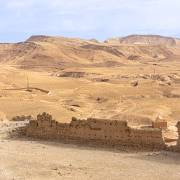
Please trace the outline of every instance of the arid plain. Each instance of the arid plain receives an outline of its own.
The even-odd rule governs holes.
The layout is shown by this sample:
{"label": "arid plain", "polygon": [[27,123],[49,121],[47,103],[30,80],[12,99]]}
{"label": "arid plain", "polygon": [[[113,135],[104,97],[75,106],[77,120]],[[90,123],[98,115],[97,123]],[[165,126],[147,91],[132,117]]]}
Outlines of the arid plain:
{"label": "arid plain", "polygon": [[[133,35],[123,38],[110,39],[104,42],[99,42],[95,39],[90,40],[74,39],[59,37],[33,36],[26,41],[21,43],[11,44],[0,44],[0,120],[2,120],[2,125],[7,124],[12,117],[19,115],[31,115],[35,117],[38,113],[47,112],[51,113],[56,120],[63,122],[69,122],[72,117],[85,118],[93,117],[118,119],[118,116],[127,115],[132,117],[129,123],[133,126],[146,125],[150,122],[140,121],[138,117],[147,117],[153,120],[160,116],[168,122],[168,129],[166,133],[167,137],[177,138],[176,128],[175,125],[180,119],[180,39],[158,36],[145,36]],[[76,179],[120,179],[136,179],[168,179],[170,178],[165,171],[168,170],[172,174],[171,179],[178,179],[180,167],[178,160],[179,155],[163,152],[158,152],[157,154],[126,152],[116,152],[108,151],[103,149],[97,150],[89,148],[75,147],[58,144],[38,142],[11,140],[1,137],[2,151],[3,156],[0,160],[0,178],[7,179],[19,179],[69,179],[73,177]],[[23,169],[22,174],[17,169],[10,166],[12,160],[15,166],[20,167],[27,160],[29,164]],[[47,157],[47,164],[38,164],[45,161],[36,159],[36,155],[41,159],[40,151],[43,151]],[[61,171],[50,163],[51,158],[58,161],[55,166],[60,166]],[[17,147],[21,147],[28,156],[23,155]],[[107,165],[104,170],[101,162],[106,162]],[[42,166],[41,170],[37,172],[35,167]],[[128,169],[132,169],[132,174],[127,175]],[[55,168],[50,172],[45,168]],[[51,174],[59,170],[59,174]],[[96,161],[93,160],[92,156],[96,156]],[[132,167],[132,164],[136,164],[136,168]],[[168,168],[171,163],[172,170]],[[30,152],[29,148],[35,149]],[[70,164],[66,168],[66,163]],[[78,154],[82,154],[81,158]],[[44,176],[47,172],[48,176]],[[13,149],[12,151],[6,149]]]}

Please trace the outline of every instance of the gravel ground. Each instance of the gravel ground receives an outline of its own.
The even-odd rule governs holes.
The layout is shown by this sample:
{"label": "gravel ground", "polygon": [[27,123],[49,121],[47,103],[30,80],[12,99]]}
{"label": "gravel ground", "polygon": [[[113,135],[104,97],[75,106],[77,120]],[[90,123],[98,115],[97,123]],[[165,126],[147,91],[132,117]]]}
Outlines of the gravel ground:
{"label": "gravel ground", "polygon": [[102,179],[107,180],[128,180],[126,179],[134,180],[138,179],[147,180],[170,180],[179,180],[180,176],[180,154],[173,153],[162,151],[164,152],[134,152],[130,151],[128,152],[109,149],[102,149],[90,147],[85,147],[74,145],[63,144],[54,142],[34,141],[23,139],[18,139],[8,138],[8,132],[18,126],[23,125],[23,122],[19,123],[18,122],[12,123],[7,122],[0,124],[0,180],[64,180],[68,179],[79,180],[83,180],[87,179],[98,180]]}

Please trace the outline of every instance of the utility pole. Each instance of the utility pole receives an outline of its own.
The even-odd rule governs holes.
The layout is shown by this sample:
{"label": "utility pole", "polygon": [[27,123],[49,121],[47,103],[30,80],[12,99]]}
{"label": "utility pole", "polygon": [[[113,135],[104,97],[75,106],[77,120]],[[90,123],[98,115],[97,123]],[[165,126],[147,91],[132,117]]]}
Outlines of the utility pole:
{"label": "utility pole", "polygon": [[154,66],[154,76],[156,74],[156,70]]}
{"label": "utility pole", "polygon": [[29,90],[29,79],[27,74],[27,88],[26,86],[27,90],[28,92]]}
{"label": "utility pole", "polygon": [[156,73],[156,68],[157,64],[153,64],[154,76]]}

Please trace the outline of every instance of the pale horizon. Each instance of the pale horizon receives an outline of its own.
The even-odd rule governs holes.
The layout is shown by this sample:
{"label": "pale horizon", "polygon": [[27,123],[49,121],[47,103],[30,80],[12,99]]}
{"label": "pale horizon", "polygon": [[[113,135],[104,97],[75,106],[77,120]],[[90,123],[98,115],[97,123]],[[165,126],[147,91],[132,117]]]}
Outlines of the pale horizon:
{"label": "pale horizon", "polygon": [[18,42],[23,41],[33,35],[42,35],[55,36],[72,37],[86,39],[93,39],[104,40],[113,37],[118,37],[127,36],[132,34],[159,35],[180,38],[180,30],[179,15],[180,1],[176,0],[171,1],[167,0],[145,0],[147,1],[139,0],[112,0],[111,2],[103,0],[89,0],[85,1],[81,0],[69,0],[68,4],[63,0],[56,0],[52,1],[48,0],[41,1],[29,0],[25,1],[21,0],[12,0],[6,1],[0,0],[0,18],[1,22],[0,27],[0,42]]}

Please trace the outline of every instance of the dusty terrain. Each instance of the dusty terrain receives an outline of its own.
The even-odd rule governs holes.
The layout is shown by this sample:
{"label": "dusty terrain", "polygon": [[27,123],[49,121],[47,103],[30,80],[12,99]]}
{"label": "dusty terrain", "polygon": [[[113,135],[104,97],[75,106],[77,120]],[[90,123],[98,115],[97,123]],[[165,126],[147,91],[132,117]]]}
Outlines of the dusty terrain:
{"label": "dusty terrain", "polygon": [[[171,122],[176,122],[179,118],[180,92],[180,74],[179,70],[180,64],[179,60],[180,56],[180,48],[178,39],[169,38],[158,36],[132,36],[120,39],[115,43],[110,41],[104,42],[100,42],[93,40],[70,39],[59,37],[33,36],[24,42],[15,44],[0,44],[0,117],[8,119],[16,115],[27,114],[37,115],[35,114],[45,111],[50,113],[59,120],[64,121],[69,121],[72,116],[81,117],[92,117],[92,116],[109,118],[116,117],[121,113],[144,116],[155,118],[159,115]],[[25,90],[30,87],[29,91]],[[136,82],[139,86],[135,86]]]}
{"label": "dusty terrain", "polygon": [[18,122],[14,123],[5,122],[0,124],[0,148],[0,179],[7,180],[41,180],[78,179],[92,179],[96,180],[103,179],[111,180],[128,179],[140,179],[144,180],[165,179],[170,179],[174,180],[179,179],[180,173],[180,158],[179,154],[167,152],[137,152],[128,150],[124,150],[100,149],[93,147],[86,147],[75,145],[70,145],[52,142],[34,141],[25,139],[9,138],[7,132],[12,129],[20,125]]}
{"label": "dusty terrain", "polygon": [[[0,44],[0,121],[8,121],[13,117],[19,115],[36,115],[45,111],[53,115],[58,121],[69,122],[73,116],[80,118],[87,118],[91,117],[102,118],[110,118],[117,119],[122,114],[130,115],[134,117],[129,123],[134,126],[142,125],[148,123],[139,121],[138,116],[148,117],[154,119],[160,115],[168,122],[168,129],[165,136],[177,138],[176,128],[175,125],[180,118],[179,110],[180,106],[180,40],[158,36],[132,36],[123,38],[111,39],[104,42],[100,42],[93,40],[71,39],[59,37],[33,36],[24,42],[13,44]],[[119,177],[133,179],[135,174],[138,179],[174,179],[178,179],[179,164],[178,159],[175,154],[161,152],[157,154],[148,155],[147,153],[127,153],[98,150],[67,145],[20,140],[5,139],[1,141],[0,179],[9,179],[13,176],[20,179],[42,179],[69,178],[76,177],[76,179],[101,179],[105,177],[108,179],[119,179]],[[47,157],[46,161],[41,161],[43,157]],[[21,165],[27,162],[25,168]],[[168,167],[170,163],[172,168]],[[23,152],[19,151],[23,148]]]}

